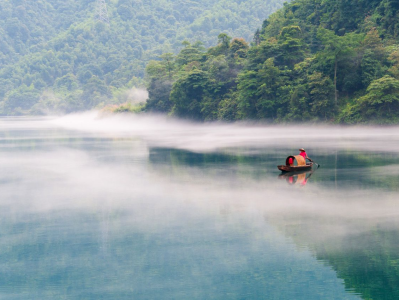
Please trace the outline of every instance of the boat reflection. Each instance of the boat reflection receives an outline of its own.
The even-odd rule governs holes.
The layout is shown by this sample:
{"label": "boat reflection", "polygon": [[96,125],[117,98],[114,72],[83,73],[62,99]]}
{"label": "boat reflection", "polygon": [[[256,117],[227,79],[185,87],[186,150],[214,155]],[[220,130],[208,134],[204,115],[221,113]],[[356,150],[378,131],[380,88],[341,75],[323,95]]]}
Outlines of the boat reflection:
{"label": "boat reflection", "polygon": [[313,169],[315,170],[305,171],[287,172],[283,173],[278,176],[279,179],[285,179],[289,185],[296,185],[305,186],[308,182],[310,178],[317,169]]}

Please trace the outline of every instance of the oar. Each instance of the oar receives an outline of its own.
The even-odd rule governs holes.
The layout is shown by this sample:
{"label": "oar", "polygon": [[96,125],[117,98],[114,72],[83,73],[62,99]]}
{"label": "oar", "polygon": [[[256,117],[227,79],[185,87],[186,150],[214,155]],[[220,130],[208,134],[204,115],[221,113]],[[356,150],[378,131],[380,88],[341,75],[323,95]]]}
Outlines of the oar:
{"label": "oar", "polygon": [[308,158],[308,160],[312,162],[313,163],[314,163],[319,167],[317,168],[321,167],[321,165]]}

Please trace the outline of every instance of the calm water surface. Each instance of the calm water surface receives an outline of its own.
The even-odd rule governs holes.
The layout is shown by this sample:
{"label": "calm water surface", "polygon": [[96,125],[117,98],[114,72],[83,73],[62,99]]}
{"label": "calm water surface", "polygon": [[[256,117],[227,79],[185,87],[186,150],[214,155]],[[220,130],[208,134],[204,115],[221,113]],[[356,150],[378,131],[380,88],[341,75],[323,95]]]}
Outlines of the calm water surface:
{"label": "calm water surface", "polygon": [[[91,115],[58,118],[0,118],[0,299],[374,299],[399,299],[399,130],[395,128],[357,128],[275,127],[243,124],[231,125],[221,124],[195,125],[155,117],[147,118],[126,117],[101,119]],[[307,148],[309,155],[322,166],[313,172],[299,175],[282,177],[276,167],[301,147]]]}

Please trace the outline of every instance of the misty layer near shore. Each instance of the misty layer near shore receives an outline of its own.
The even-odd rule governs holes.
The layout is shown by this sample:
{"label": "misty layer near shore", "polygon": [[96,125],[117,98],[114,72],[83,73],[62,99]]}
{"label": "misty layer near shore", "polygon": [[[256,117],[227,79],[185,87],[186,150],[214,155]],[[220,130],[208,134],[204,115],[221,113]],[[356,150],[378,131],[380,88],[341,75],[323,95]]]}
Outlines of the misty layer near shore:
{"label": "misty layer near shore", "polygon": [[155,146],[170,147],[199,152],[206,152],[220,150],[226,150],[238,147],[266,147],[266,146],[295,148],[324,148],[331,151],[339,149],[373,151],[399,152],[399,126],[386,127],[358,126],[338,126],[318,124],[312,125],[270,125],[258,123],[254,124],[242,122],[232,123],[217,122],[213,123],[197,123],[170,118],[160,115],[122,115],[104,116],[98,112],[94,111],[86,113],[69,115],[51,120],[50,123],[61,128],[76,130],[86,132],[110,134],[120,136],[132,136],[139,137]]}

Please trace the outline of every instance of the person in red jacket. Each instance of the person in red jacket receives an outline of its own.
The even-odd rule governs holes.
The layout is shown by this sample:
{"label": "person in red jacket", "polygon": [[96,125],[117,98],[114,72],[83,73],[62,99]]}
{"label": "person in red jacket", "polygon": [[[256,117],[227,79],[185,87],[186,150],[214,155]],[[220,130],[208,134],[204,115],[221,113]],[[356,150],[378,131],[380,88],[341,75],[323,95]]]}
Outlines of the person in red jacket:
{"label": "person in red jacket", "polygon": [[303,158],[304,156],[305,161],[307,159],[311,162],[313,162],[313,160],[308,157],[306,152],[304,148],[301,148],[300,150],[299,148],[300,154]]}

